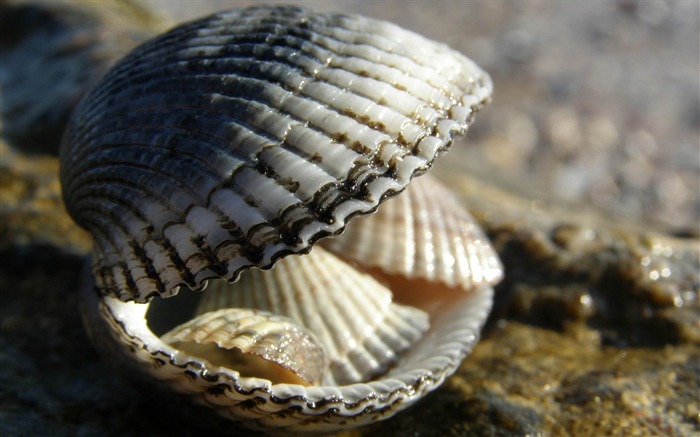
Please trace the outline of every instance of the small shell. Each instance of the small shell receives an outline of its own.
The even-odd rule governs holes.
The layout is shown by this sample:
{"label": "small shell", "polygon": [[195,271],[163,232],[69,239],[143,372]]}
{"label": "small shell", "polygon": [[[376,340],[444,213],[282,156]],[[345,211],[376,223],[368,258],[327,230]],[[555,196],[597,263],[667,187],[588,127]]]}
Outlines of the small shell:
{"label": "small shell", "polygon": [[490,77],[462,54],[389,23],[356,16],[316,14],[297,7],[258,7],[220,13],[177,28],[141,46],[116,65],[84,99],[70,121],[61,150],[61,177],[66,206],[76,221],[95,235],[94,274],[101,292],[140,302],[175,293],[182,283],[198,290],[212,276],[234,280],[241,270],[252,266],[267,267],[286,254],[306,252],[319,238],[340,232],[354,214],[372,212],[384,198],[402,191],[413,177],[428,169],[438,154],[448,148],[455,136],[464,133],[473,115],[491,96]]}
{"label": "small shell", "polygon": [[161,336],[161,340],[188,354],[204,357],[214,365],[236,369],[241,375],[265,378],[275,383],[293,383],[307,385],[320,383],[327,369],[327,362],[323,348],[315,337],[298,324],[287,318],[262,311],[232,308],[209,312],[201,315]]}
{"label": "small shell", "polygon": [[408,278],[418,278],[468,290],[487,285],[493,285],[501,281],[503,269],[495,250],[471,216],[449,190],[429,174],[414,180],[402,195],[382,204],[376,213],[360,218],[347,227],[343,234],[323,241],[323,246],[345,258],[367,267],[376,267],[389,274],[399,274]]}
{"label": "small shell", "polygon": [[400,355],[422,337],[429,325],[427,314],[421,310],[392,303],[392,293],[369,275],[357,270],[318,247],[304,257],[289,257],[279,261],[272,271],[252,270],[244,273],[235,285],[219,281],[212,283],[202,297],[196,314],[227,307],[252,308],[289,317],[314,333],[325,348],[331,361],[331,374],[325,384],[346,384],[368,380],[375,375],[381,374],[398,359]]}

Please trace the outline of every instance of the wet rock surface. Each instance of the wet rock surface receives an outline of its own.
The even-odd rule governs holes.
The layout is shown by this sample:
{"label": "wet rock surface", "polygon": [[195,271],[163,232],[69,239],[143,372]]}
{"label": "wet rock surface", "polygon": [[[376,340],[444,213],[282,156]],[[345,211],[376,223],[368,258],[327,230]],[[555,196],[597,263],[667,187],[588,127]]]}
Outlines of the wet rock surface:
{"label": "wet rock surface", "polygon": [[63,129],[70,113],[86,90],[105,73],[113,61],[150,36],[160,27],[156,18],[145,9],[115,2],[89,3],[76,7],[58,2],[40,4],[12,2],[0,4],[0,26],[4,29],[0,41],[0,62],[2,98],[0,106],[3,126],[3,137],[14,145],[30,151],[57,154]]}
{"label": "wet rock surface", "polygon": [[462,175],[452,183],[482,221],[482,225],[495,245],[506,267],[507,273],[494,309],[493,319],[509,319],[559,331],[565,331],[572,326],[585,325],[595,329],[602,345],[618,347],[659,347],[670,344],[700,343],[700,331],[698,291],[700,284],[698,239],[693,237],[682,238],[603,222],[597,217],[577,218],[555,208],[527,214],[528,204],[503,192],[492,191],[488,197],[479,195],[489,189],[481,182]]}
{"label": "wet rock surface", "polygon": [[[468,15],[509,31],[492,43],[481,38],[482,65],[494,74],[497,92],[493,105],[479,117],[469,140],[455,148],[455,159],[444,160],[437,170],[476,216],[498,249],[506,268],[506,279],[497,289],[496,304],[481,341],[460,368],[440,389],[388,421],[338,434],[343,436],[398,435],[424,436],[467,435],[689,435],[700,433],[700,242],[697,229],[697,187],[687,186],[684,201],[672,205],[656,202],[658,177],[697,182],[700,172],[682,145],[687,140],[697,147],[697,117],[692,102],[682,96],[659,96],[668,118],[651,124],[618,123],[617,118],[648,113],[631,99],[605,110],[616,113],[590,132],[602,135],[610,122],[617,133],[603,157],[619,155],[638,160],[622,139],[639,135],[669,146],[668,157],[658,164],[649,157],[650,192],[621,189],[618,199],[633,199],[646,207],[631,211],[624,202],[601,205],[591,196],[545,194],[539,158],[545,156],[557,175],[584,166],[582,187],[596,174],[615,179],[616,165],[598,167],[578,159],[546,156],[560,144],[539,121],[568,114],[590,122],[578,106],[581,83],[544,73],[560,86],[544,85],[533,60],[544,62],[547,45],[533,29],[548,13],[551,21],[574,21],[571,10],[531,3],[521,7],[520,34],[512,34],[512,13],[491,6],[466,5],[454,15]],[[70,221],[61,203],[57,157],[34,154],[37,142],[29,135],[9,134],[28,129],[6,117],[4,111],[0,157],[0,435],[171,435],[242,434],[241,430],[203,409],[168,401],[125,385],[99,358],[87,340],[80,318],[77,285],[90,245],[89,237]],[[697,52],[697,7],[686,23],[673,5],[659,10],[624,2],[614,8],[598,2],[585,8],[583,23],[574,26],[593,29],[607,56],[610,43],[636,44],[628,32],[669,50],[675,39],[694,31]],[[447,6],[440,3],[433,9],[406,7],[403,24],[429,35],[437,13]],[[590,39],[576,40],[559,24],[546,32],[563,32],[552,44],[591,56]],[[697,79],[697,58],[692,69],[679,59],[676,74],[684,85]],[[475,47],[468,47],[454,34],[441,39],[473,56]],[[528,152],[519,151],[527,131],[537,133]],[[505,176],[482,176],[503,171],[527,189],[515,189]],[[511,163],[491,163],[490,153],[502,153]],[[571,150],[589,150],[593,136]],[[461,29],[462,34],[491,33],[482,29]],[[573,141],[566,130],[557,134],[562,142]],[[483,167],[467,176],[463,169],[477,164]],[[660,210],[658,218],[650,219],[647,207]],[[373,15],[368,2],[356,12]],[[602,68],[613,60],[590,58]],[[526,89],[509,98],[519,86]],[[662,62],[647,54],[648,62]],[[681,168],[668,163],[683,161]],[[574,64],[569,74],[579,74]]]}

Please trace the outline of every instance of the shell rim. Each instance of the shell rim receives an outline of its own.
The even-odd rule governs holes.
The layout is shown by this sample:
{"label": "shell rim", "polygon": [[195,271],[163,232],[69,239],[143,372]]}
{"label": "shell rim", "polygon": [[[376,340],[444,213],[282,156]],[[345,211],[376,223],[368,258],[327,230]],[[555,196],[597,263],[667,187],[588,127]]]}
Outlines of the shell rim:
{"label": "shell rim", "polygon": [[[429,330],[420,341],[424,348],[431,339],[430,351],[451,348],[449,353],[419,357],[418,363],[437,361],[441,363],[430,369],[412,368],[390,369],[386,375],[374,380],[340,386],[319,385],[306,387],[294,384],[274,384],[264,378],[240,377],[235,370],[209,365],[198,357],[189,355],[163,342],[148,327],[145,315],[149,305],[123,301],[96,293],[94,280],[86,268],[81,292],[88,297],[83,306],[83,313],[86,323],[100,323],[109,333],[110,339],[101,338],[97,348],[117,346],[122,356],[134,356],[133,347],[153,361],[162,359],[179,370],[177,376],[189,382],[195,379],[209,383],[213,386],[223,384],[238,396],[263,399],[265,405],[275,407],[259,420],[229,415],[246,399],[234,401],[220,409],[221,405],[206,402],[204,395],[193,398],[196,403],[215,409],[218,414],[255,429],[271,429],[305,431],[328,431],[348,428],[347,422],[355,421],[351,426],[358,426],[388,417],[410,406],[424,395],[440,386],[445,379],[453,374],[479,340],[481,330],[490,312],[493,302],[494,289],[489,285],[464,293],[459,305],[451,305],[448,310],[450,317],[436,317]],[[275,425],[263,419],[268,415],[270,420],[292,408],[298,408],[301,401],[310,413],[295,422]],[[440,336],[435,334],[440,326],[450,326],[449,332]],[[155,370],[147,373],[151,379],[161,380],[154,375]],[[411,359],[411,352],[401,360]],[[183,391],[179,394],[191,394],[193,391]],[[105,346],[105,339],[112,343]],[[387,392],[386,386],[394,386]],[[319,421],[311,420],[318,415]],[[195,378],[187,374],[194,372]],[[232,399],[223,395],[221,399]]]}

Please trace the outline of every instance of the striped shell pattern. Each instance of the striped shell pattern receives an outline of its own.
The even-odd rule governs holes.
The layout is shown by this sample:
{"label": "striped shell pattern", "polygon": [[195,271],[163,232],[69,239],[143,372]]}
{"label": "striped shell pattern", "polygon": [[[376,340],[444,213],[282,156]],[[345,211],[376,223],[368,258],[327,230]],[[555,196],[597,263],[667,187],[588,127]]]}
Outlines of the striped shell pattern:
{"label": "striped shell pattern", "polygon": [[490,80],[475,64],[444,47],[389,24],[355,17],[313,14],[297,8],[255,8],[221,14],[179,27],[139,48],[116,66],[85,99],[73,117],[63,147],[62,180],[67,207],[77,222],[91,231],[95,238],[95,276],[101,291],[142,302],[157,294],[168,295],[181,283],[197,289],[210,277],[234,278],[241,269],[252,266],[266,267],[282,255],[306,251],[315,240],[341,231],[351,215],[372,211],[383,198],[403,190],[414,175],[426,170],[457,134],[464,133],[471,115],[490,95]]}
{"label": "striped shell pattern", "polygon": [[[305,8],[268,6],[228,11],[182,25],[146,43],[117,63],[83,100],[72,116],[61,148],[61,176],[66,206],[76,222],[93,233],[94,245],[91,273],[85,278],[86,320],[97,346],[129,372],[251,427],[309,431],[339,429],[385,418],[415,402],[451,374],[474,345],[492,304],[492,286],[502,278],[501,264],[487,239],[445,186],[425,173],[458,135],[464,134],[474,115],[491,97],[490,77],[467,58],[444,46],[386,22],[358,16],[315,13]],[[176,295],[181,287],[200,290],[210,287],[189,304],[184,298],[158,299]],[[270,373],[254,373],[259,359],[273,364]],[[183,320],[171,315],[169,307],[179,305],[188,316]]]}

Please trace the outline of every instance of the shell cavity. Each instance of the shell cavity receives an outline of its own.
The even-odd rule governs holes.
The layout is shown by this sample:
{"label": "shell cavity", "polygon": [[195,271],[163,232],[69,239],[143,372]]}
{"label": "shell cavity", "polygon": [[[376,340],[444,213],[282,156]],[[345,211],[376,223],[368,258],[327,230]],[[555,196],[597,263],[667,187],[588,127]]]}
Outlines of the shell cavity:
{"label": "shell cavity", "polygon": [[175,328],[162,336],[161,340],[187,353],[203,357],[215,365],[228,367],[248,376],[264,377],[275,383],[295,383],[304,385],[319,384],[326,372],[327,362],[323,348],[312,334],[290,319],[274,314],[248,309],[231,308],[204,313],[186,323]]}
{"label": "shell cavity", "polygon": [[481,328],[491,310],[494,290],[486,286],[471,293],[461,293],[436,317],[427,333],[396,362],[386,373],[366,382],[341,385],[306,386],[299,384],[273,384],[269,380],[243,376],[234,369],[212,365],[198,356],[181,351],[164,342],[147,327],[145,315],[148,306],[94,294],[94,279],[87,274],[82,289],[86,305],[91,310],[84,312],[92,340],[110,360],[133,378],[140,378],[152,385],[187,396],[188,400],[213,408],[217,413],[254,429],[302,432],[325,432],[358,426],[386,418],[408,407],[441,384],[445,378],[453,373],[478,340]]}
{"label": "shell cavity", "polygon": [[402,191],[413,177],[425,171],[456,136],[465,133],[474,113],[491,97],[489,76],[462,54],[392,24],[358,16],[319,14],[297,7],[256,7],[224,12],[180,26],[140,46],[118,64],[92,89],[73,114],[61,148],[61,174],[65,203],[74,219],[93,234],[95,241],[93,272],[100,292],[139,302],[176,293],[180,284],[200,289],[208,278],[223,277],[233,281],[241,270],[251,267],[268,267],[285,255],[308,251],[317,239],[340,232],[352,216],[373,211],[383,199]]}
{"label": "shell cavity", "polygon": [[374,376],[382,374],[425,334],[429,326],[428,315],[419,309],[392,303],[392,292],[370,276],[355,269],[321,248],[317,247],[303,257],[288,257],[278,262],[273,269],[268,271],[252,270],[244,272],[234,285],[214,280],[202,296],[196,313],[204,313],[220,308],[253,308],[288,317],[313,332],[323,346],[330,361],[330,373],[324,383],[331,385],[341,385],[371,380]]}
{"label": "shell cavity", "polygon": [[323,241],[323,247],[363,266],[378,268],[386,273],[402,275],[407,278],[418,278],[433,282],[439,282],[449,287],[470,290],[477,287],[494,285],[501,280],[503,273],[502,265],[492,245],[472,217],[448,189],[431,175],[424,175],[411,183],[403,194],[383,203],[374,214],[359,218],[346,228],[343,234]]}

